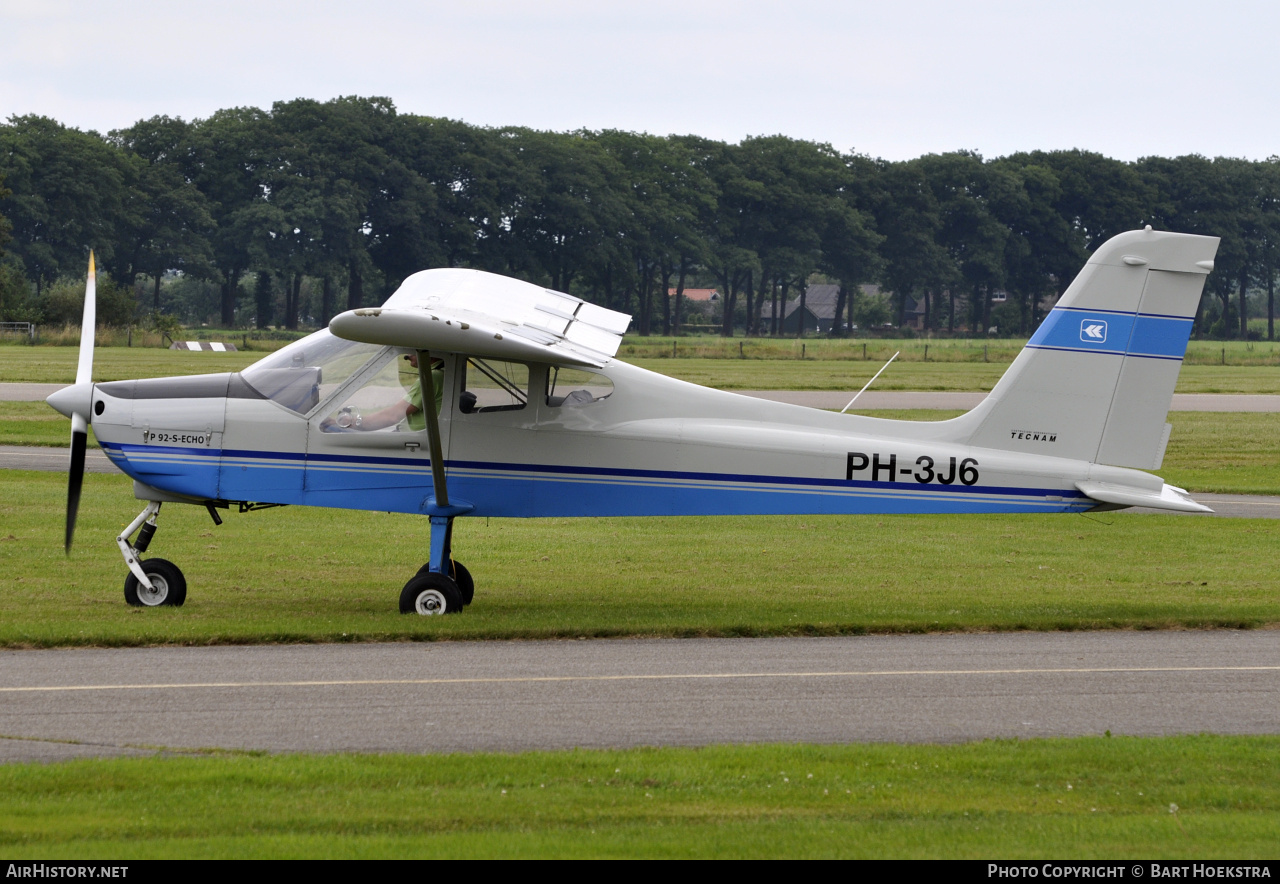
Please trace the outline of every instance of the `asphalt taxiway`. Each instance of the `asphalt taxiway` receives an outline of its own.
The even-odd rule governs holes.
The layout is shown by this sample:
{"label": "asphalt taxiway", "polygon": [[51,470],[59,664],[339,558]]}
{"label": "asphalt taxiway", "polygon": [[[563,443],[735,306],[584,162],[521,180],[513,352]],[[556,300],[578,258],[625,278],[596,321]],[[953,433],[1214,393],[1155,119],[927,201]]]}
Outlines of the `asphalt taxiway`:
{"label": "asphalt taxiway", "polygon": [[424,753],[769,742],[942,742],[1069,735],[1262,734],[1280,734],[1280,631],[1201,631],[773,638],[351,644],[194,648],[32,650],[0,652],[0,759],[7,762],[202,750],[211,748],[296,752],[391,752]]}

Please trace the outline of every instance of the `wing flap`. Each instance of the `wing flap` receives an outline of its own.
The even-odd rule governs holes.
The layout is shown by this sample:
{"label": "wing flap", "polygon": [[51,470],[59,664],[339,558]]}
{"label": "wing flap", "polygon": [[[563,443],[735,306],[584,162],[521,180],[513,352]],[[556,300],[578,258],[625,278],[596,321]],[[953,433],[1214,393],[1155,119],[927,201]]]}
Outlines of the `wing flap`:
{"label": "wing flap", "polygon": [[586,348],[596,352],[616,353],[619,341],[618,336],[596,327],[579,322],[575,322],[567,328],[564,334],[565,339],[577,346]]}
{"label": "wing flap", "polygon": [[611,334],[620,336],[625,333],[631,319],[630,315],[606,309],[590,303],[582,302],[578,308],[576,316],[579,321],[601,329]]}
{"label": "wing flap", "polygon": [[616,354],[631,316],[593,305],[572,296],[522,281],[474,270],[436,269],[411,275],[382,307],[348,311],[331,320],[330,329],[337,336],[358,341],[425,350],[599,368]]}

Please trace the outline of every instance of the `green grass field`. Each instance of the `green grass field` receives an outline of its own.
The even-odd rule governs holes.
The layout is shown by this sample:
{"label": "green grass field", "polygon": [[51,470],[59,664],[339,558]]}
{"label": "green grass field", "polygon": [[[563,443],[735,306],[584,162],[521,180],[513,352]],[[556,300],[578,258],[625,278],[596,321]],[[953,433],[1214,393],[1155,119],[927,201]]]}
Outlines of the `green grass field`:
{"label": "green grass field", "polygon": [[[628,359],[638,366],[697,384],[731,390],[831,390],[857,392],[885,363],[829,360],[785,361],[682,358],[674,359]],[[957,362],[953,363],[895,361],[875,382],[871,389],[881,391],[989,392],[1008,367],[1008,363]],[[1280,394],[1280,367],[1265,365],[1183,365],[1175,391],[1179,393]]]}
{"label": "green grass field", "polygon": [[[963,340],[930,344],[929,361],[923,360],[924,344],[918,341],[888,341],[868,345],[868,361],[861,361],[861,345],[842,341],[806,341],[807,359],[786,358],[793,341],[760,339],[741,342],[749,358],[735,358],[736,343],[719,339],[678,339],[677,348],[685,347],[685,341],[704,340],[708,343],[679,350],[681,356],[670,359],[671,339],[634,342],[629,337],[618,357],[644,368],[703,385],[726,389],[800,389],[857,391],[898,348],[904,352],[876,382],[875,390],[989,391],[1021,348],[1021,342],[1004,341],[990,347],[990,362],[983,362],[983,348],[963,348]],[[1253,351],[1238,343],[1203,342],[1218,349],[1198,355],[1201,342],[1192,342],[1176,391],[1186,393],[1280,393],[1280,353],[1272,343],[1255,343]],[[263,356],[261,352],[214,353],[102,346],[95,351],[94,380],[101,381],[240,370]],[[70,383],[74,380],[77,350],[72,347],[0,346],[0,382]],[[1226,349],[1226,365],[1219,364],[1217,352]],[[950,352],[955,358],[934,358]]]}
{"label": "green grass field", "polygon": [[[1154,472],[1173,485],[1201,493],[1280,495],[1280,413],[1171,412],[1168,417],[1173,429],[1162,467]],[[879,410],[865,413],[880,417],[913,420],[941,420],[960,415],[960,411],[918,410]]]}
{"label": "green grass field", "polygon": [[[1009,363],[1027,342],[1025,338],[950,338],[928,339],[865,338],[833,339],[822,337],[800,339],[790,338],[741,338],[727,339],[717,336],[699,336],[671,338],[629,335],[624,340],[618,355],[627,360],[681,358],[768,360],[869,361],[881,365],[897,351],[901,362],[979,363]],[[1194,340],[1189,342],[1186,357],[1187,365],[1280,366],[1280,341],[1220,341]]]}
{"label": "green grass field", "polygon": [[[153,348],[99,347],[94,352],[93,379],[98,382],[138,378],[238,371],[263,357],[263,353],[250,352],[174,351]],[[78,350],[73,347],[11,347],[0,347],[0,383],[73,383],[75,376]]]}
{"label": "green grass field", "polygon": [[709,517],[511,520],[462,519],[455,531],[455,555],[476,575],[477,601],[458,617],[422,618],[397,614],[399,589],[427,557],[427,520],[414,516],[296,507],[229,516],[216,528],[202,509],[169,505],[148,554],[177,562],[189,580],[188,602],[180,609],[132,609],[123,604],[124,566],[113,538],[141,507],[122,476],[87,475],[74,550],[68,560],[61,551],[66,480],[58,474],[9,471],[0,475],[0,565],[0,647],[580,637],[625,636],[818,635],[969,630],[1270,626],[1280,623],[1274,576],[1280,569],[1280,521],[1133,514],[1008,516]]}
{"label": "green grass field", "polygon": [[1162,468],[1154,471],[1172,485],[1203,492],[1280,495],[1280,413],[1226,413],[1174,412],[1167,417],[1173,428]]}
{"label": "green grass field", "polygon": [[1003,858],[1241,859],[1274,857],[1280,821],[1280,737],[1204,737],[1148,739],[1098,736],[1072,739],[985,742],[958,746],[758,746],[437,756],[237,756],[134,759],[0,767],[0,851],[11,860],[183,858],[624,858]]}
{"label": "green grass field", "polygon": [[[43,402],[20,402],[0,401],[0,445],[70,447],[70,421]],[[96,441],[90,427],[89,438],[89,447],[98,448]]]}

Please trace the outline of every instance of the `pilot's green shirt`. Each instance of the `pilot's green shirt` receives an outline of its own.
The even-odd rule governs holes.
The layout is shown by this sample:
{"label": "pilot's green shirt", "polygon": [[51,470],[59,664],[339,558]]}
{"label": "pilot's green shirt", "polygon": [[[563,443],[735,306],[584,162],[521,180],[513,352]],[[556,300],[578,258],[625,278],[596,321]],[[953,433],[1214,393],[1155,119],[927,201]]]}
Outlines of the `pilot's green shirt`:
{"label": "pilot's green shirt", "polygon": [[[407,415],[407,426],[414,431],[420,431],[425,429],[425,414],[422,408],[422,400],[421,381],[419,379],[414,381],[406,393],[405,400],[411,405],[419,409],[414,413]],[[432,379],[435,395],[436,414],[439,414],[442,406],[444,373],[442,369],[432,369]]]}

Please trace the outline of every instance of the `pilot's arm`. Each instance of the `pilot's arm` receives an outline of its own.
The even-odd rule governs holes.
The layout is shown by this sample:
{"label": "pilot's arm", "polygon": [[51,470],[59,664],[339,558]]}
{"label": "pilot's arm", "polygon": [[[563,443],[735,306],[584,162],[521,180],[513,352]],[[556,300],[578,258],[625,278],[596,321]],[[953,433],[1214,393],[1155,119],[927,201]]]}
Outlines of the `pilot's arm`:
{"label": "pilot's arm", "polygon": [[407,417],[411,426],[413,422],[412,415],[419,413],[421,409],[411,404],[407,399],[400,401],[368,415],[362,415],[356,429],[363,431],[373,431],[396,425]]}
{"label": "pilot's arm", "polygon": [[[375,431],[396,425],[402,421],[406,421],[409,429],[413,431],[425,430],[425,417],[422,411],[422,393],[420,380],[415,380],[402,400],[370,414],[360,416],[358,422],[347,429],[359,431]],[[443,361],[433,359],[432,376],[438,415],[442,403],[443,391]],[[321,422],[320,429],[325,432],[331,431],[336,425],[334,418],[330,417]],[[410,362],[416,366],[416,358]]]}

